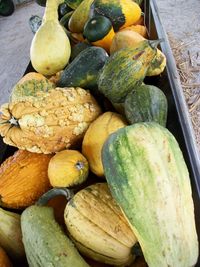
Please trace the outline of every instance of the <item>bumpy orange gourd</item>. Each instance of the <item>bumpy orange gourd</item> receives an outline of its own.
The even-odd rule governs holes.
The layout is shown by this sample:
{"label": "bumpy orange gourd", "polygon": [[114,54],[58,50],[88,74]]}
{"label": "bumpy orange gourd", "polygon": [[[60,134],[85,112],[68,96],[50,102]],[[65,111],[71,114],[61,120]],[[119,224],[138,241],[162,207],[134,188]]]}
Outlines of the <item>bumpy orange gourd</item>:
{"label": "bumpy orange gourd", "polygon": [[112,112],[106,112],[100,116],[91,124],[86,133],[83,140],[82,147],[82,151],[83,155],[87,158],[91,171],[97,175],[98,176],[103,176],[104,174],[101,158],[101,150],[104,143],[110,134],[114,132],[120,128],[124,127],[128,124],[127,123],[124,118],[120,115],[116,113]]}
{"label": "bumpy orange gourd", "polygon": [[0,247],[0,266],[3,267],[12,267],[12,266],[11,262],[6,253],[3,249],[3,248]]}
{"label": "bumpy orange gourd", "polygon": [[89,170],[89,167],[87,159],[78,151],[76,150],[62,150],[64,151],[57,152],[51,159],[49,163],[48,170],[48,175],[50,182],[53,187],[67,187],[76,185],[81,183],[85,181],[87,178]]}
{"label": "bumpy orange gourd", "polygon": [[44,193],[50,189],[50,185],[48,177],[47,172],[49,161],[52,156],[48,155],[33,153],[26,151],[22,150],[18,150],[13,156],[11,156],[4,161],[0,167],[0,205],[4,207],[20,209],[31,205]]}
{"label": "bumpy orange gourd", "polygon": [[46,91],[39,90],[35,93],[31,90],[31,94],[28,94],[22,90],[23,94],[21,95],[15,93],[15,97],[8,103],[2,105],[0,119],[0,133],[5,143],[32,152],[49,154],[47,153],[53,153],[78,144],[81,140],[90,123],[101,114],[101,110],[94,97],[87,91],[81,88],[71,88],[57,88]]}

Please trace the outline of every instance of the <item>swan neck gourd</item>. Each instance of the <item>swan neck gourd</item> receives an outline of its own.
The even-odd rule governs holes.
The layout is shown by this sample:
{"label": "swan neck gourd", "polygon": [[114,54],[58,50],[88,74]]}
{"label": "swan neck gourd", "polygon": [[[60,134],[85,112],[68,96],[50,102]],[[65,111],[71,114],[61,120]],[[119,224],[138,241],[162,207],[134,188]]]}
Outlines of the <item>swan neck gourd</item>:
{"label": "swan neck gourd", "polygon": [[46,5],[45,12],[42,20],[42,24],[34,36],[31,44],[30,53],[31,62],[34,69],[38,72],[44,75],[49,76],[54,74],[64,69],[68,62],[71,54],[71,48],[69,40],[62,26],[59,22],[58,17],[58,8],[59,4],[63,2],[63,0],[47,0]]}
{"label": "swan neck gourd", "polygon": [[45,13],[44,14],[43,19],[43,23],[47,22],[48,21],[53,20],[55,22],[57,21],[58,23],[58,8],[59,4],[60,4],[65,1],[61,0],[48,0],[46,3]]}

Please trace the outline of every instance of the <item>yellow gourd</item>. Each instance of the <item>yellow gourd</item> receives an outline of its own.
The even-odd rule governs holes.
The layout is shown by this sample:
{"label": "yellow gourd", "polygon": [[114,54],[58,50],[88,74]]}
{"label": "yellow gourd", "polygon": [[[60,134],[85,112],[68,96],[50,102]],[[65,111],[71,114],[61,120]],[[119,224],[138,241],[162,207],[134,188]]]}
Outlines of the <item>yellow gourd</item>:
{"label": "yellow gourd", "polygon": [[91,124],[85,134],[82,145],[82,151],[83,155],[87,158],[91,171],[100,177],[104,175],[104,173],[101,158],[101,150],[103,146],[104,143],[110,134],[114,132],[120,128],[124,127],[128,124],[126,122],[121,115],[118,114],[113,112],[106,112],[100,116],[93,122]]}
{"label": "yellow gourd", "polygon": [[148,34],[147,35],[147,30],[146,26],[142,25],[133,25],[129,26],[120,30],[121,31],[128,30],[139,33],[139,34],[145,38],[147,38]]}
{"label": "yellow gourd", "polygon": [[51,75],[63,69],[67,64],[69,60],[71,52],[70,42],[63,28],[58,20],[58,13],[57,11],[59,4],[63,2],[62,0],[47,0],[45,12],[43,19],[42,24],[36,33],[32,41],[30,51],[30,56],[32,64],[35,70],[40,73],[44,75]]}
{"label": "yellow gourd", "polygon": [[74,150],[62,150],[64,151],[57,152],[51,159],[49,163],[48,170],[48,175],[50,182],[53,187],[67,187],[79,184],[85,181],[87,178],[89,170],[88,162],[86,158],[78,151]]}

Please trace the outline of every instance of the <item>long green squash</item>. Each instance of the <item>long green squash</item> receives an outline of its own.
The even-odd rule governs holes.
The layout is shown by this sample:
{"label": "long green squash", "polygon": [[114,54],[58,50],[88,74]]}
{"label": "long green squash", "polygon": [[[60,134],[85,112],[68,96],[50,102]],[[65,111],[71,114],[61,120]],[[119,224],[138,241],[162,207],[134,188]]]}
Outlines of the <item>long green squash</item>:
{"label": "long green squash", "polygon": [[106,178],[113,196],[123,211],[133,229],[142,249],[146,261],[149,267],[190,267],[195,265],[198,257],[198,246],[197,235],[195,227],[194,210],[189,175],[182,153],[177,142],[171,133],[166,129],[158,124],[150,122],[148,123],[137,123],[133,125],[125,127],[112,134],[105,143],[102,152],[102,159]]}

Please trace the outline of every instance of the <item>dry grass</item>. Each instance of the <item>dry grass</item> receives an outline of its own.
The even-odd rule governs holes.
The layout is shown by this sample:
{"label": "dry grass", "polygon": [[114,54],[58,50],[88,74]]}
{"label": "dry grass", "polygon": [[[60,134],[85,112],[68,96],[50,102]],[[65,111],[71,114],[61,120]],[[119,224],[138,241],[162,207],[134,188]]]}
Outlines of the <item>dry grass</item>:
{"label": "dry grass", "polygon": [[195,40],[191,42],[185,42],[177,40],[172,36],[168,34],[171,46],[176,62],[177,67],[181,82],[183,90],[186,100],[190,114],[195,134],[198,148],[200,152],[200,51],[192,51],[191,48],[194,44]]}

